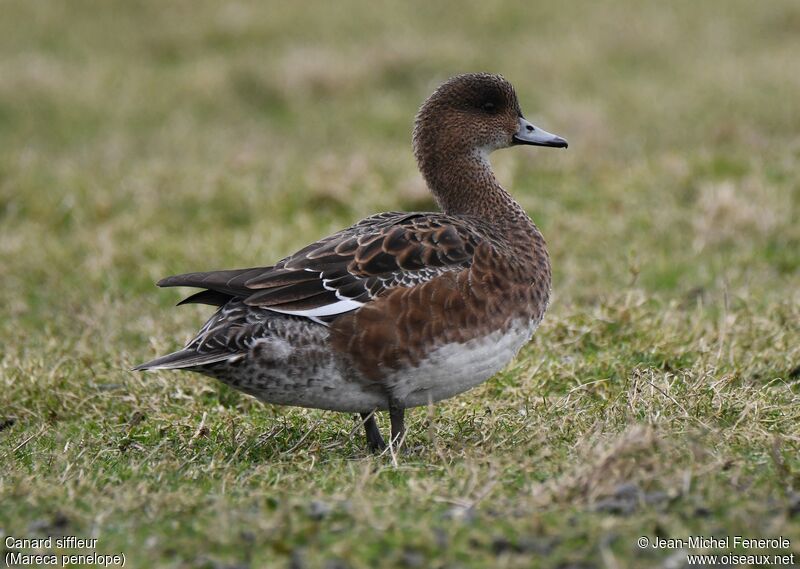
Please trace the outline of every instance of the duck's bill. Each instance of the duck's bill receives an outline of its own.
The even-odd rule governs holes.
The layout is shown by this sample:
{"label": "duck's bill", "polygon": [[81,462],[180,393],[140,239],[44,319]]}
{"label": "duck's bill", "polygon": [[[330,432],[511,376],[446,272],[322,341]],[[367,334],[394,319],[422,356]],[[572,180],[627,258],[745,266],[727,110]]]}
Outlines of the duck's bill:
{"label": "duck's bill", "polygon": [[552,134],[532,124],[524,118],[520,117],[518,131],[513,137],[514,144],[519,144],[541,146],[563,148],[569,147],[567,141],[559,136]]}

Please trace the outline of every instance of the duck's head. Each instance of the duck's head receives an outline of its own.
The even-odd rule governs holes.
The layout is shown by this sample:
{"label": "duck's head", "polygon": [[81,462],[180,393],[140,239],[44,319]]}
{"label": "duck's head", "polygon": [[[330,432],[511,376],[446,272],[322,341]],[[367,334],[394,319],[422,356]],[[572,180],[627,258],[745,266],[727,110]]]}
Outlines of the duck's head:
{"label": "duck's head", "polygon": [[453,77],[440,86],[422,105],[416,117],[413,139],[416,157],[422,164],[426,161],[453,158],[457,155],[480,153],[484,156],[495,150],[515,145],[530,145],[567,148],[567,141],[532,124],[523,117],[513,86],[502,76],[484,73],[471,73]]}

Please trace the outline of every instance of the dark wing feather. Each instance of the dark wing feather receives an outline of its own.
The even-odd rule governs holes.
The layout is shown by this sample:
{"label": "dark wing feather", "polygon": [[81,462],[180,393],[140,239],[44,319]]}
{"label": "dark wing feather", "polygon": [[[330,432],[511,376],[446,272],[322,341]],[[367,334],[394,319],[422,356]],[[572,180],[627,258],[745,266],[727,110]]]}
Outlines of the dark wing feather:
{"label": "dark wing feather", "polygon": [[215,306],[222,306],[228,302],[232,298],[230,295],[220,292],[212,290],[203,290],[186,298],[177,304],[178,306],[188,304],[205,304]]}
{"label": "dark wing feather", "polygon": [[271,267],[189,274],[170,277],[159,282],[159,286],[191,286],[205,288],[214,293],[193,295],[184,302],[216,303],[223,297],[243,299],[247,305],[310,318],[326,324],[339,315],[356,309],[393,288],[414,286],[445,272],[462,269],[470,265],[475,248],[486,237],[477,233],[474,227],[483,225],[473,219],[468,226],[463,220],[438,213],[385,213],[368,218],[347,229],[309,245]]}
{"label": "dark wing feather", "polygon": [[183,286],[207,289],[231,296],[236,297],[249,294],[244,284],[249,279],[273,268],[271,267],[256,267],[256,268],[199,272],[171,276],[158,281],[157,286],[162,287],[168,287]]}

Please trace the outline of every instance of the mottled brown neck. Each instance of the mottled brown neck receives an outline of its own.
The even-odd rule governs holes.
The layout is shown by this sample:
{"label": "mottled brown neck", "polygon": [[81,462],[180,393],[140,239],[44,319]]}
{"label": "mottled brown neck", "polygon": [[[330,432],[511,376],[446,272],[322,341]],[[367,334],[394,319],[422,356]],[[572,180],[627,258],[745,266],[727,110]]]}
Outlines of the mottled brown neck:
{"label": "mottled brown neck", "polygon": [[512,277],[524,282],[535,282],[542,290],[542,299],[548,296],[550,284],[550,261],[542,235],[524,209],[499,183],[495,177],[488,159],[488,153],[469,146],[468,141],[458,141],[451,137],[441,137],[438,130],[426,128],[429,124],[424,109],[418,118],[414,134],[414,151],[420,170],[442,211],[449,215],[474,216],[492,225],[492,237],[506,243],[502,249],[507,265],[515,265],[518,270]]}
{"label": "mottled brown neck", "polygon": [[530,223],[530,219],[523,209],[499,183],[495,177],[488,159],[487,152],[475,149],[459,149],[447,144],[437,144],[435,140],[425,144],[417,138],[415,146],[415,152],[421,173],[443,212],[450,215],[467,215],[479,217],[493,222]]}

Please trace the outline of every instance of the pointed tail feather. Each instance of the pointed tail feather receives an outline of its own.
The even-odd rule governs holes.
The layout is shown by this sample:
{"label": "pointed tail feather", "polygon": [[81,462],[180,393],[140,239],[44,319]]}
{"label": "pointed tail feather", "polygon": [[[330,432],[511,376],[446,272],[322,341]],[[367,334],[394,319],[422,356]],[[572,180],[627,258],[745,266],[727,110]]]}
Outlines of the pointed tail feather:
{"label": "pointed tail feather", "polygon": [[158,370],[181,369],[194,367],[232,359],[238,357],[239,354],[227,352],[223,353],[216,352],[216,353],[201,354],[189,349],[183,349],[155,359],[151,361],[141,364],[133,368],[132,371]]}

